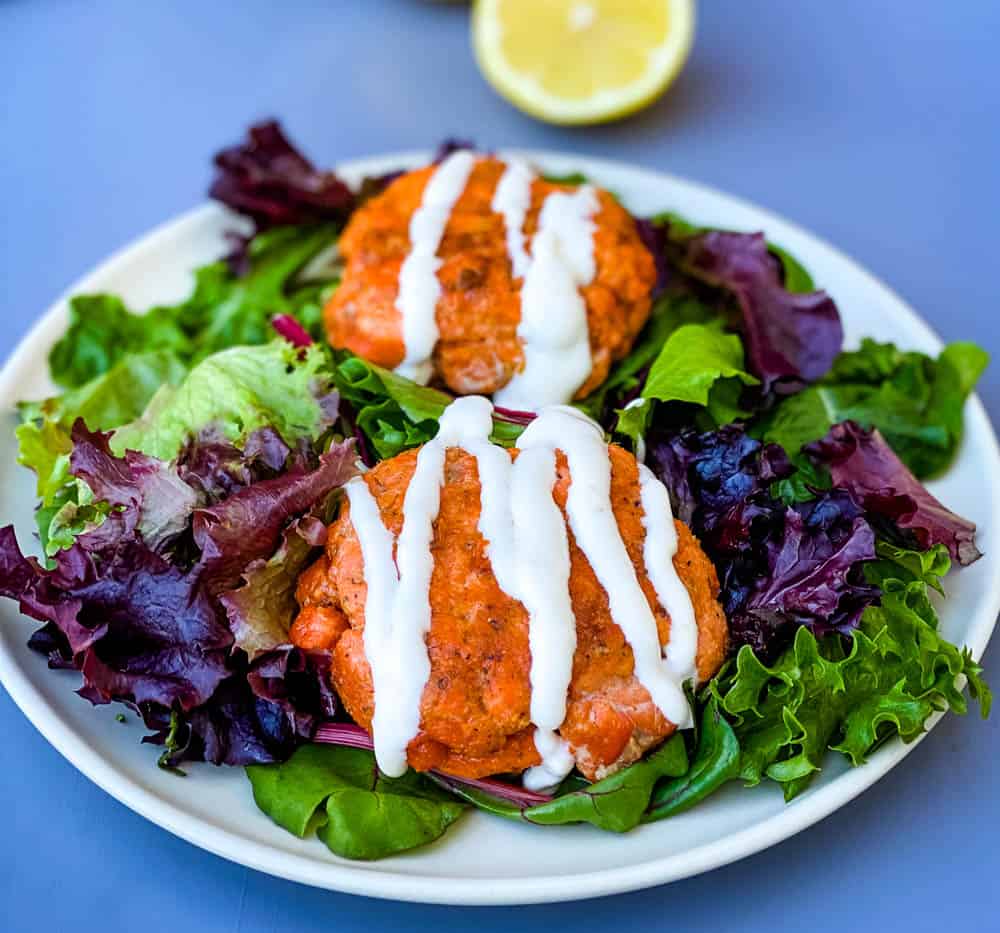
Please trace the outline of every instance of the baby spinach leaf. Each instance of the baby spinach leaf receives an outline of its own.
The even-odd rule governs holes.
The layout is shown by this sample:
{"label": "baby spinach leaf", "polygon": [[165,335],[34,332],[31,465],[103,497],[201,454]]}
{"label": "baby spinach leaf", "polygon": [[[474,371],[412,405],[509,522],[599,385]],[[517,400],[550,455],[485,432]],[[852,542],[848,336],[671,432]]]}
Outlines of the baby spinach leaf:
{"label": "baby spinach leaf", "polygon": [[554,798],[545,803],[527,806],[508,795],[502,796],[445,775],[436,775],[436,781],[461,799],[485,811],[504,818],[523,820],[540,825],[558,825],[586,822],[606,831],[624,832],[634,828],[642,819],[655,786],[662,778],[683,775],[689,767],[683,736],[675,735],[660,748],[641,760],[595,783],[568,779]]}
{"label": "baby spinach leaf", "polygon": [[312,830],[337,856],[357,860],[372,860],[418,847],[437,839],[465,811],[465,805],[434,785],[429,779],[411,772],[395,780],[380,775],[371,751],[328,745],[304,745],[285,763],[246,767],[257,806],[286,830],[303,839]]}
{"label": "baby spinach leaf", "polygon": [[632,765],[582,789],[556,797],[552,801],[523,810],[522,817],[529,822],[544,825],[587,822],[601,829],[616,832],[625,832],[635,827],[641,821],[657,782],[666,777],[674,777],[684,774],[689,767],[683,737],[675,735],[656,751]]}
{"label": "baby spinach leaf", "polygon": [[687,810],[713,793],[726,782],[738,776],[740,763],[740,747],[734,731],[720,711],[717,700],[713,697],[705,705],[701,717],[697,748],[690,766],[685,773],[671,780],[659,783],[654,790],[648,809],[643,818],[643,822],[654,822]]}

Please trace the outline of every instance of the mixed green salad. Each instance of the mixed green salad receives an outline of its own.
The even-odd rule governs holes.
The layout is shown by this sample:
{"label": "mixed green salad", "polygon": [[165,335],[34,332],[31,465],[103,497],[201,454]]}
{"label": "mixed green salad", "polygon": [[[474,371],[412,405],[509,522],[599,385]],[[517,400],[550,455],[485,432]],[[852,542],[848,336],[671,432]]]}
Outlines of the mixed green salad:
{"label": "mixed green salad", "polygon": [[[833,753],[857,765],[893,735],[912,742],[937,710],[967,711],[967,691],[987,716],[991,697],[976,660],[941,636],[934,601],[952,567],[976,560],[975,526],[932,497],[922,482],[948,469],[962,439],[964,405],[988,359],[973,343],[952,343],[936,357],[869,340],[845,352],[838,309],[795,258],[760,235],[707,229],[668,212],[635,221],[659,269],[653,315],[631,352],[580,407],[604,426],[610,438],[638,452],[670,490],[675,514],[690,525],[718,570],[733,649],[720,673],[691,694],[698,728],[673,737],[641,761],[595,784],[573,774],[554,794],[538,794],[501,779],[467,780],[433,772],[387,779],[376,769],[368,733],[349,721],[331,687],[328,656],[289,645],[297,578],[323,544],[344,483],[360,469],[432,439],[449,396],[326,345],[321,309],[339,282],[338,232],[355,208],[394,177],[368,178],[357,191],[301,156],[273,122],[253,127],[245,143],[219,153],[212,195],[253,222],[252,236],[233,236],[229,255],[196,271],[188,299],[137,313],[112,294],[78,295],[71,300],[69,327],[48,358],[59,396],[20,405],[19,460],[37,474],[37,532],[44,558],[24,557],[10,525],[0,532],[0,591],[41,624],[29,641],[53,668],[80,672],[80,695],[95,704],[122,703],[141,718],[163,767],[184,775],[191,761],[245,767],[258,806],[298,837],[314,833],[338,856],[371,860],[429,843],[471,808],[540,825],[586,822],[617,833],[683,812],[731,781],[778,783],[789,800],[805,790]],[[532,415],[497,409],[494,441],[511,446]]]}

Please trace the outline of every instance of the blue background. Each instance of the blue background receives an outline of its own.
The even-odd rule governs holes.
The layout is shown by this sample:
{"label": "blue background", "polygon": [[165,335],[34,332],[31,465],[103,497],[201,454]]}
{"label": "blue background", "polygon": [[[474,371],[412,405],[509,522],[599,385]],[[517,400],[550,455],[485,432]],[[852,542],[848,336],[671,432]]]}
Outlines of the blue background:
{"label": "blue background", "polygon": [[[0,353],[6,354],[57,293],[116,247],[204,198],[212,151],[239,138],[249,120],[274,113],[318,163],[431,144],[452,133],[484,144],[548,147],[619,158],[684,175],[758,201],[838,244],[901,292],[947,338],[975,338],[996,354],[999,183],[1000,5],[994,1],[854,0],[837,2],[706,0],[691,62],[667,97],[638,117],[607,127],[571,130],[542,126],[508,107],[480,79],[469,52],[466,7],[409,0],[207,3],[0,1],[0,308]],[[49,747],[0,690],[0,927],[5,931],[339,931],[429,927],[480,930],[605,929],[852,930],[960,928],[995,929],[1000,722],[948,717],[904,764],[847,809],[767,852],[701,877],[636,894],[565,906],[467,910],[401,905],[307,889],[238,867],[192,847],[132,814],[86,780]],[[1000,364],[986,374],[981,392],[995,420],[1000,413]],[[1000,686],[1000,650],[985,659],[994,686]]]}

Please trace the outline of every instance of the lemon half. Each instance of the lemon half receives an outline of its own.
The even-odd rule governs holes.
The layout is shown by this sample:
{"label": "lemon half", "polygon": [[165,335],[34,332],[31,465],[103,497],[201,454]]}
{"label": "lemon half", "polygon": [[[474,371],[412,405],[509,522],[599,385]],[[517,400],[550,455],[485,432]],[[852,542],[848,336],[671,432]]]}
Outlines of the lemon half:
{"label": "lemon half", "polygon": [[543,121],[560,124],[578,124],[604,122],[630,114],[656,99],[670,84],[687,60],[693,38],[695,19],[694,0],[476,0],[472,21],[473,46],[482,72],[491,85],[512,104]]}

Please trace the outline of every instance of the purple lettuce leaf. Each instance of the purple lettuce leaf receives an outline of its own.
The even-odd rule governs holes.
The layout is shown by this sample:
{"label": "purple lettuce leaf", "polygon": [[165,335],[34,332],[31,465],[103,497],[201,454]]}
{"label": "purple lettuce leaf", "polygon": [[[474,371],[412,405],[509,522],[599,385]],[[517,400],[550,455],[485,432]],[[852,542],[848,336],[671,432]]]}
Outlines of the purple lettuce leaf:
{"label": "purple lettuce leaf", "polygon": [[834,630],[846,633],[856,627],[865,608],[877,600],[880,591],[864,582],[863,562],[874,559],[874,534],[857,502],[845,491],[836,490],[790,508],[770,494],[770,484],[795,472],[782,448],[752,439],[736,424],[701,435],[693,431],[653,431],[647,439],[647,463],[669,488],[677,517],[690,525],[717,568],[734,647],[749,643],[762,658],[773,658],[787,645],[798,626],[806,626],[819,635]]}
{"label": "purple lettuce leaf", "polygon": [[725,425],[716,431],[701,433],[691,429],[674,431],[654,425],[647,436],[647,464],[664,482],[670,492],[674,512],[677,518],[695,527],[700,534],[710,531],[730,509],[745,502],[752,494],[766,491],[772,482],[789,477],[795,469],[782,448],[774,444],[763,444],[748,435],[740,425]]}
{"label": "purple lettuce leaf", "polygon": [[357,204],[356,195],[334,172],[319,170],[292,145],[277,122],[270,120],[250,126],[245,142],[219,151],[214,158],[217,174],[209,189],[209,196],[253,220],[253,231],[249,234],[231,231],[225,235],[232,247],[225,259],[234,275],[242,277],[250,271],[249,244],[258,233],[279,225],[308,224],[332,221],[344,223]]}
{"label": "purple lettuce leaf", "polygon": [[195,511],[192,523],[193,539],[201,554],[195,573],[215,593],[236,586],[244,570],[255,561],[270,557],[278,546],[283,529],[293,518],[304,514],[355,473],[353,443],[341,443],[319,457],[319,465],[313,471],[295,468],[273,479],[259,482],[240,490],[216,505]]}
{"label": "purple lettuce leaf", "polygon": [[71,433],[73,448],[70,458],[70,473],[87,483],[96,500],[108,502],[112,509],[103,523],[84,535],[83,548],[91,553],[112,546],[120,539],[138,534],[148,548],[159,553],[185,531],[194,508],[201,502],[198,492],[164,462],[135,451],[126,451],[121,459],[112,453],[109,443],[112,433],[90,432],[81,418],[76,420]]}
{"label": "purple lettuce leaf", "polygon": [[476,144],[471,140],[452,137],[444,139],[438,146],[433,156],[432,160],[433,164],[438,164],[454,153],[465,150],[476,151]]}
{"label": "purple lettuce leaf", "polygon": [[77,667],[84,676],[80,694],[97,705],[124,698],[138,707],[146,702],[187,711],[206,701],[227,675],[226,662],[232,640],[224,615],[194,578],[148,548],[136,534],[125,534],[113,549],[102,540],[93,555],[87,551],[87,535],[81,536],[72,547],[57,554],[51,571],[22,555],[11,526],[0,531],[0,595],[18,600],[23,613],[41,621],[54,623],[61,633]]}
{"label": "purple lettuce leaf", "polygon": [[51,667],[75,667],[84,678],[79,693],[96,705],[119,700],[138,710],[154,733],[153,741],[169,741],[167,760],[203,759],[225,764],[272,760],[291,751],[319,719],[329,718],[334,707],[320,659],[304,657],[281,645],[251,660],[237,648],[220,591],[237,583],[272,554],[286,532],[300,542],[304,562],[325,536],[325,524],[313,513],[353,471],[353,446],[349,441],[318,457],[306,449],[291,450],[274,431],[262,430],[249,437],[243,451],[209,434],[188,444],[175,466],[131,451],[115,458],[104,434],[75,425],[71,471],[114,506],[103,525],[77,536],[74,545],[57,553],[50,569],[21,554],[12,527],[0,530],[0,594],[19,601],[22,612],[46,624],[31,638],[31,646],[48,657]]}
{"label": "purple lettuce leaf", "polygon": [[656,271],[656,281],[651,292],[651,296],[654,301],[662,295],[665,290],[670,279],[670,265],[668,257],[668,246],[669,242],[668,225],[651,218],[636,218],[635,222],[639,236],[644,245],[653,257]]}
{"label": "purple lettuce leaf", "polygon": [[[187,442],[178,455],[175,466],[178,476],[199,495],[199,505],[213,504],[252,484],[275,476],[288,465],[293,452],[275,429],[268,427],[258,429],[247,436],[242,450],[229,441],[215,426],[201,431]],[[295,451],[296,462],[301,462],[300,452]]]}
{"label": "purple lettuce leaf", "polygon": [[[217,172],[209,190],[210,196],[253,221],[253,231],[249,235],[234,231],[226,233],[232,249],[225,259],[236,276],[244,276],[249,270],[249,246],[254,236],[275,226],[312,224],[326,222],[344,223],[358,205],[383,191],[394,180],[404,173],[402,169],[364,180],[356,193],[334,172],[320,170],[291,143],[276,120],[268,120],[250,126],[245,141],[219,151],[213,159]],[[447,138],[438,147],[433,158],[435,165],[456,151],[476,148],[471,141]]]}
{"label": "purple lettuce leaf", "polygon": [[331,220],[344,221],[354,206],[354,193],[334,172],[319,170],[291,144],[277,121],[269,120],[250,126],[245,142],[219,151],[214,160],[218,172],[210,188],[210,196],[253,220],[258,231],[277,225],[302,224]]}
{"label": "purple lettuce leaf", "polygon": [[289,630],[297,611],[295,592],[298,578],[311,561],[316,547],[321,547],[326,541],[327,521],[331,518],[329,503],[320,501],[310,513],[292,522],[282,533],[281,542],[269,559],[258,558],[246,566],[242,572],[240,585],[219,595],[226,610],[236,646],[252,657],[287,643]]}
{"label": "purple lettuce leaf", "polygon": [[804,625],[819,637],[834,631],[847,634],[857,626],[866,607],[878,601],[880,589],[865,582],[862,562],[875,559],[875,536],[860,507],[846,491],[833,490],[813,500],[784,510],[784,523],[780,537],[767,544],[767,574],[747,600],[741,612],[734,613],[731,624],[736,642],[752,645],[762,656],[771,656],[770,645],[781,629]]}
{"label": "purple lettuce leaf", "polygon": [[230,661],[231,675],[221,683],[209,701],[181,720],[161,713],[156,721],[147,720],[147,725],[158,730],[143,740],[152,744],[167,745],[160,764],[174,768],[186,761],[205,761],[218,765],[262,764],[285,760],[299,744],[310,739],[318,725],[336,714],[337,703],[330,684],[329,657],[323,653],[302,651],[288,644],[263,654],[248,664],[245,655],[237,652]]}
{"label": "purple lettuce leaf", "polygon": [[847,421],[833,426],[824,438],[807,446],[805,450],[814,461],[829,467],[834,485],[849,490],[869,513],[889,521],[920,549],[925,550],[937,544],[945,545],[952,557],[964,566],[976,561],[981,555],[975,541],[976,524],[952,512],[927,490],[894,453],[877,429],[866,430],[853,421]]}
{"label": "purple lettuce leaf", "polygon": [[751,372],[761,379],[763,392],[792,393],[826,374],[841,348],[843,332],[839,314],[833,301],[825,292],[795,293],[785,289],[781,263],[769,251],[763,234],[748,234],[719,231],[708,231],[685,239],[680,261],[684,271],[696,279],[732,293],[740,306],[748,362]]}

